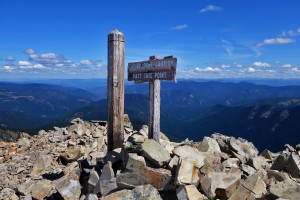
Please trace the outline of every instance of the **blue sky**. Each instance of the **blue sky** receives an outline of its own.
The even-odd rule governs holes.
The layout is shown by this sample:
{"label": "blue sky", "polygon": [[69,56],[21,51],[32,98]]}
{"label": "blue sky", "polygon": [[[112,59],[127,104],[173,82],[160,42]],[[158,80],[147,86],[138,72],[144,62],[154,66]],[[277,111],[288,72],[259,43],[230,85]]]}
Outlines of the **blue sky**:
{"label": "blue sky", "polygon": [[107,34],[116,27],[125,34],[126,44],[126,67],[128,62],[147,60],[149,56],[154,55],[167,56],[172,55],[178,58],[177,78],[237,78],[241,77],[262,78],[300,78],[300,0],[246,0],[242,1],[232,0],[172,0],[157,1],[117,0],[113,1],[97,0],[0,0],[0,78],[106,78],[107,46]]}

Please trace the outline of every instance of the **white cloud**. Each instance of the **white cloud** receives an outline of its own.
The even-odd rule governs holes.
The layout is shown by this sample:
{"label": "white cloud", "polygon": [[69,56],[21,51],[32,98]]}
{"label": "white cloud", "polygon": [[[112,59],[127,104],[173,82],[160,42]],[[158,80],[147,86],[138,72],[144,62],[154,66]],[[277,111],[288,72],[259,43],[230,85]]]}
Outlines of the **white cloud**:
{"label": "white cloud", "polygon": [[30,66],[33,64],[27,61],[18,61],[18,65],[23,66]]}
{"label": "white cloud", "polygon": [[290,70],[293,72],[299,73],[300,71],[300,69],[296,67],[295,67]]}
{"label": "white cloud", "polygon": [[14,70],[14,68],[10,66],[4,66],[3,69],[3,71],[8,72],[13,72]]}
{"label": "white cloud", "polygon": [[290,38],[285,38],[281,37],[279,38],[275,38],[267,39],[263,40],[263,42],[257,44],[257,46],[271,45],[280,44],[286,44],[293,43],[296,41]]}
{"label": "white cloud", "polygon": [[223,9],[224,8],[217,6],[213,5],[209,5],[206,7],[201,9],[200,12],[201,13],[203,13],[211,11],[222,11]]}
{"label": "white cloud", "polygon": [[81,60],[80,63],[82,65],[89,65],[93,64],[93,62],[89,60]]}
{"label": "white cloud", "polygon": [[290,68],[294,65],[288,64],[284,64],[280,67],[285,68]]}
{"label": "white cloud", "polygon": [[36,53],[36,51],[30,48],[26,50],[25,53],[31,55]]}
{"label": "white cloud", "polygon": [[35,64],[33,65],[20,65],[19,68],[22,69],[46,69],[46,67],[40,64]]}
{"label": "white cloud", "polygon": [[62,63],[64,63],[64,57],[61,55],[53,53],[45,53],[47,54],[35,55],[30,55],[29,58],[30,61],[36,62],[40,64],[46,65],[46,66],[48,65],[52,65]]}
{"label": "white cloud", "polygon": [[73,62],[70,60],[64,60],[64,63],[71,64]]}
{"label": "white cloud", "polygon": [[267,63],[261,62],[254,62],[252,65],[252,67],[263,68],[271,67],[271,65]]}
{"label": "white cloud", "polygon": [[183,25],[178,25],[174,27],[171,28],[171,30],[182,30],[187,28],[189,26],[186,24],[181,24]]}
{"label": "white cloud", "polygon": [[243,67],[244,66],[240,63],[235,62],[234,65],[239,68]]}
{"label": "white cloud", "polygon": [[257,71],[257,70],[252,67],[249,67],[247,70],[247,72],[253,73]]}
{"label": "white cloud", "polygon": [[276,73],[276,71],[274,70],[266,70],[267,72],[272,73]]}
{"label": "white cloud", "polygon": [[15,61],[15,57],[13,56],[7,56],[5,60],[8,61]]}
{"label": "white cloud", "polygon": [[197,72],[221,72],[222,70],[221,69],[216,67],[217,68],[210,67],[202,68],[196,67],[194,71]]}
{"label": "white cloud", "polygon": [[218,67],[223,68],[230,68],[232,66],[228,65],[222,64]]}

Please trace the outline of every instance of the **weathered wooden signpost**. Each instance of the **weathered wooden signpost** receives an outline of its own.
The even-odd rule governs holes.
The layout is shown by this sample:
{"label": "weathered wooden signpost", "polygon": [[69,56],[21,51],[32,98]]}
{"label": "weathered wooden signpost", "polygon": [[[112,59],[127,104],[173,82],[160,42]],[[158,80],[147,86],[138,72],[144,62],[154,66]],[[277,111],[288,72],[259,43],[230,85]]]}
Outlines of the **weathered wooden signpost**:
{"label": "weathered wooden signpost", "polygon": [[175,80],[176,72],[177,58],[173,58],[173,56],[163,57],[165,58],[161,59],[157,56],[151,56],[149,60],[140,62],[136,62],[128,63],[128,81],[135,81],[135,83],[149,82],[149,113],[148,124],[149,130],[148,137],[155,140],[159,143],[160,123],[160,80]]}
{"label": "weathered wooden signpost", "polygon": [[123,33],[119,32],[117,29],[108,34],[108,57],[107,68],[108,72],[107,79],[107,98],[108,120],[108,127],[107,131],[108,145],[108,152],[116,148],[120,148],[123,146],[124,138],[124,57],[124,45],[125,41]]}

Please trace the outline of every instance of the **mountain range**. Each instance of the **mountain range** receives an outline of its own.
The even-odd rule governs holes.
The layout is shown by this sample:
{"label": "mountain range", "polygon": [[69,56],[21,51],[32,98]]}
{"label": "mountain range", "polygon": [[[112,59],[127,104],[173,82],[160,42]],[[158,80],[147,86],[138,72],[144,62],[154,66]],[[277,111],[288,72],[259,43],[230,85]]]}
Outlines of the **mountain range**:
{"label": "mountain range", "polygon": [[[205,82],[186,81],[170,82],[162,82],[161,87],[161,130],[171,138],[178,141],[187,138],[194,140],[200,140],[203,136],[218,132],[232,136],[245,138],[253,142],[261,151],[265,148],[276,151],[286,143],[294,145],[300,142],[300,108],[300,86],[282,86],[278,87],[252,84],[244,82],[238,83],[213,81]],[[69,124],[70,120],[77,117],[87,120],[95,119],[106,120],[106,99],[95,101],[99,96],[79,88],[72,88],[68,86],[49,85],[42,83],[26,84],[0,83],[0,124],[7,129],[26,131],[33,134],[42,129],[50,129],[54,126],[64,126]],[[131,120],[137,130],[148,121],[148,84],[128,84],[125,89],[125,113],[129,114]],[[102,86],[106,83],[102,82]]]}

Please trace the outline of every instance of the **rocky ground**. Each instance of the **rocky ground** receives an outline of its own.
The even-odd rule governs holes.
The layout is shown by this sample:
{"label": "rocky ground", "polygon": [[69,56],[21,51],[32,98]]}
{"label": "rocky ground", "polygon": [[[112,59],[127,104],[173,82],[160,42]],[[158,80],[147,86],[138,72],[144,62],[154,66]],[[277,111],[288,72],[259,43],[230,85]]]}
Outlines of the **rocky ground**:
{"label": "rocky ground", "polygon": [[193,200],[210,199],[250,200],[259,199],[300,199],[300,145],[295,147],[286,144],[282,152],[274,153],[266,150],[260,154],[253,144],[243,139],[230,137],[216,133],[198,142],[186,140],[180,143],[171,142],[164,134],[160,135],[161,140],[160,144],[151,139],[147,139],[147,125],[138,131],[134,131],[127,115],[125,121],[125,139],[124,150],[118,149],[107,153],[106,122],[100,121],[84,121],[80,119],[73,120],[70,126],[63,128],[56,128],[48,132],[40,131],[38,135],[31,137],[25,134],[16,142],[6,143],[0,141],[0,199],[22,199],[26,200],[37,199],[62,199],[71,200],[82,199],[95,200],[99,199],[106,200],[114,199],[119,200],[131,200],[142,199],[146,200],[167,199]]}

